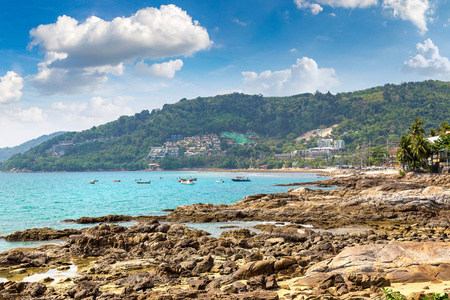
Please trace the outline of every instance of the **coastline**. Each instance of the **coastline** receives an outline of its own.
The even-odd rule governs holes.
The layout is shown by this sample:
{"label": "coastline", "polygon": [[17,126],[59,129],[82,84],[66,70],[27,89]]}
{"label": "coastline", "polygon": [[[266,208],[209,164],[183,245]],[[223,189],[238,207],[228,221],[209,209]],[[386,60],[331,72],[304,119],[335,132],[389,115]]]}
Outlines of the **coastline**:
{"label": "coastline", "polygon": [[[16,272],[32,272],[24,263],[32,261],[34,268],[63,269],[76,264],[79,276],[67,276],[63,282],[52,284],[53,278],[24,285],[38,287],[43,295],[61,296],[71,292],[120,299],[131,299],[139,296],[151,299],[213,298],[282,299],[346,299],[353,297],[360,299],[379,298],[383,296],[382,287],[387,287],[402,293],[409,299],[432,292],[449,292],[450,266],[450,175],[422,175],[408,174],[402,178],[395,170],[348,173],[331,170],[326,174],[334,175],[323,184],[342,186],[332,190],[319,190],[306,188],[290,189],[283,193],[249,195],[234,204],[226,205],[199,204],[179,206],[167,215],[148,218],[128,227],[113,223],[117,218],[86,220],[93,223],[104,222],[82,230],[69,232],[40,230],[16,233],[14,239],[63,237],[65,245],[47,245],[32,249],[15,249],[0,254],[0,264],[10,277],[20,280]],[[255,227],[259,232],[226,224],[220,235],[212,237],[202,230],[190,228],[180,223],[187,222],[210,222],[231,221],[265,221]],[[0,283],[0,299],[4,291],[11,292],[14,283],[9,282]],[[312,228],[302,226],[310,223],[316,226]],[[10,257],[16,257],[12,264]]]}

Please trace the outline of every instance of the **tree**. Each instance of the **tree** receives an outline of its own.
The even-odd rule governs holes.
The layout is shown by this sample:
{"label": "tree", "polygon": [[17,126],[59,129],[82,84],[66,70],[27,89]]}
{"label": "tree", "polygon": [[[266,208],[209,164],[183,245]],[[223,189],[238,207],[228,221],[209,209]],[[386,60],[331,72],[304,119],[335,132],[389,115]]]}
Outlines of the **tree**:
{"label": "tree", "polygon": [[411,168],[412,163],[413,159],[413,156],[411,152],[411,137],[409,136],[402,136],[400,141],[399,144],[399,148],[396,154],[396,157],[399,162],[402,166],[402,169],[405,170]]}

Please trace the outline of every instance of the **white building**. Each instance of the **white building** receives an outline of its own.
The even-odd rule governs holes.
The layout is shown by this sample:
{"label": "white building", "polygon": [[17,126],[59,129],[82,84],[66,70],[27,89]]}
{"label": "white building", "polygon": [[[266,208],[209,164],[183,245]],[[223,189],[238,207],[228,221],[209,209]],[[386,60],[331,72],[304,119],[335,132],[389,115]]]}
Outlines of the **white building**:
{"label": "white building", "polygon": [[335,140],[334,143],[334,148],[336,148],[340,149],[345,148],[345,141],[343,140]]}
{"label": "white building", "polygon": [[319,148],[332,147],[333,141],[332,139],[321,139],[323,140],[319,140],[318,139],[317,144]]}

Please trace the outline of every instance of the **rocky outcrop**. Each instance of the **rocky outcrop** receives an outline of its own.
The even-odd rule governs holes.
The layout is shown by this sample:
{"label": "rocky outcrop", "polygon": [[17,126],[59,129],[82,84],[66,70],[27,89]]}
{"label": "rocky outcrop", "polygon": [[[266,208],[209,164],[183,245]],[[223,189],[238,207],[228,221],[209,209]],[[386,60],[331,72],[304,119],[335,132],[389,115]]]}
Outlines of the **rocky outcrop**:
{"label": "rocky outcrop", "polygon": [[18,231],[12,234],[6,236],[3,238],[7,241],[43,241],[59,239],[70,236],[71,235],[80,233],[80,230],[73,229],[69,229],[59,230],[51,228],[45,227],[47,228],[38,228],[28,229],[24,231]]}
{"label": "rocky outcrop", "polygon": [[330,261],[323,261],[313,266],[306,271],[305,277],[313,277],[323,273],[334,273],[347,276],[355,273],[373,276],[377,276],[381,274],[392,282],[407,282],[445,280],[449,279],[449,273],[442,270],[450,270],[450,243],[424,242],[420,243],[414,242],[402,242],[404,243],[382,244],[371,244],[346,248]]}

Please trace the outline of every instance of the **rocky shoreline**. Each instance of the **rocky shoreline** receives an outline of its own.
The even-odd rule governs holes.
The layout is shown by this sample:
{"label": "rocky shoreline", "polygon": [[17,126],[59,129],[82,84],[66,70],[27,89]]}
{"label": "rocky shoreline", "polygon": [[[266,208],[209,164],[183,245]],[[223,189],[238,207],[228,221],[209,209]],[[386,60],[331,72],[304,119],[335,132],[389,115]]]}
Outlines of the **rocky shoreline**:
{"label": "rocky shoreline", "polygon": [[[46,240],[61,239],[66,242],[62,245],[47,245],[31,249],[14,249],[0,253],[0,278],[6,278],[5,282],[0,282],[0,299],[256,299],[384,299],[382,288],[398,284],[423,283],[421,288],[406,296],[411,299],[418,299],[433,291],[433,284],[440,284],[441,293],[450,291],[450,175],[421,175],[409,174],[403,177],[395,175],[353,175],[309,183],[323,187],[340,186],[330,190],[312,189],[294,183],[286,193],[251,195],[232,205],[198,204],[178,207],[166,216],[108,216],[64,221],[82,223],[102,223],[82,230],[69,229],[59,230],[47,228],[31,229],[2,237],[9,241]],[[218,237],[212,237],[205,231],[190,228],[180,223],[234,221],[274,221],[256,226],[258,234],[248,229],[234,228],[224,232]],[[67,276],[61,281],[48,275],[37,282],[21,281],[28,275],[54,270],[63,271],[73,267],[77,267],[77,276]],[[132,221],[139,222],[127,227],[106,222]]]}

